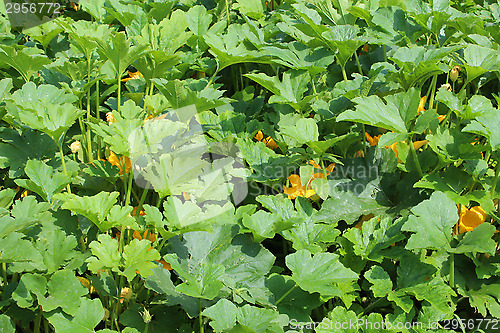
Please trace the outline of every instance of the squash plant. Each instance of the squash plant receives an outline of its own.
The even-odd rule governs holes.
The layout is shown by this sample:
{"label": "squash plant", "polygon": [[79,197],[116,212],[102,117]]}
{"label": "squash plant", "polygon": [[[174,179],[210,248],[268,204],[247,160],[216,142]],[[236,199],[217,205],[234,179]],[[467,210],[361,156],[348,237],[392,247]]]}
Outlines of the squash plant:
{"label": "squash plant", "polygon": [[492,1],[412,1],[194,0],[83,0],[68,4],[62,16],[31,29],[12,28],[3,7],[0,23],[0,332],[143,332],[448,332],[492,332],[500,328],[500,211],[499,4]]}

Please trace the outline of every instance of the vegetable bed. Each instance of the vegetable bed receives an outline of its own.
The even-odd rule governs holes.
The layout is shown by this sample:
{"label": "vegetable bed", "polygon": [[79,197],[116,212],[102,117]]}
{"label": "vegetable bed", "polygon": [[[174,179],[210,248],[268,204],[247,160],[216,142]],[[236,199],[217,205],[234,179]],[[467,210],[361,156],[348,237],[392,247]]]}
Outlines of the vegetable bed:
{"label": "vegetable bed", "polygon": [[499,180],[500,172],[500,6],[496,1],[280,0],[81,0],[75,3],[60,1],[62,14],[42,24],[27,20],[19,27],[7,12],[16,6],[1,8],[0,27],[0,289],[0,332],[124,332],[493,332],[500,329]]}

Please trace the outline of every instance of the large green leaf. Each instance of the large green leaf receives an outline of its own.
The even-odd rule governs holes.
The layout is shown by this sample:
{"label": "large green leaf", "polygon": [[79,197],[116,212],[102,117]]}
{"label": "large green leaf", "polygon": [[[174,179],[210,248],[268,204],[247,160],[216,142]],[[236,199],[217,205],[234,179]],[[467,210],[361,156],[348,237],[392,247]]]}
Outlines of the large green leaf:
{"label": "large green leaf", "polygon": [[301,250],[289,255],[285,258],[287,267],[292,271],[292,278],[302,289],[312,293],[317,292],[326,297],[338,296],[342,296],[342,291],[338,285],[353,282],[358,279],[358,275],[349,269],[343,266],[338,260],[338,255],[331,253],[318,253],[311,257],[311,253],[306,250]]}
{"label": "large green leaf", "polygon": [[[225,285],[235,292],[234,296],[238,303],[242,299],[252,303],[258,301],[268,305],[269,292],[265,286],[265,276],[271,268],[275,258],[270,252],[259,244],[252,241],[250,235],[237,235],[239,227],[225,224],[221,226],[214,225],[212,233],[197,231],[184,234],[182,240],[177,237],[170,239],[171,248],[175,255],[170,257],[177,261],[177,266],[184,271],[183,279],[191,278],[195,286],[198,282],[193,277],[198,276],[207,286],[211,284],[214,291],[220,281],[224,281]],[[209,272],[213,279],[203,276],[202,271]]]}
{"label": "large green leaf", "polygon": [[129,244],[125,246],[123,251],[124,269],[122,274],[126,277],[129,282],[131,282],[138,272],[143,278],[153,274],[151,269],[157,266],[152,261],[160,259],[160,253],[155,249],[151,249],[151,242],[146,239],[141,240],[133,239]]}
{"label": "large green leaf", "polygon": [[73,318],[69,319],[61,313],[57,312],[52,314],[46,319],[54,326],[57,333],[67,332],[80,333],[90,333],[95,332],[95,328],[101,321],[104,318],[105,312],[100,300],[96,299],[91,300],[86,298],[83,298],[80,306],[77,312]]}
{"label": "large green leaf", "polygon": [[373,218],[368,221],[363,222],[361,229],[355,228],[351,228],[344,233],[344,237],[345,237],[354,244],[354,248],[355,254],[365,259],[381,262],[384,259],[383,250],[392,244],[405,238],[401,232],[401,228],[405,221],[404,219],[399,219],[393,222],[391,217],[387,216],[379,216]]}
{"label": "large green leaf", "polygon": [[94,39],[97,45],[97,51],[103,60],[109,60],[113,66],[116,79],[119,79],[127,67],[146,53],[148,46],[147,44],[132,45],[132,40],[127,38],[124,32],[119,32],[111,37],[111,43],[107,40],[103,40],[98,38]]}
{"label": "large green leaf", "polygon": [[408,219],[401,229],[404,231],[409,231],[414,232],[407,242],[406,249],[439,249],[441,248],[450,249],[450,243],[452,236],[452,227],[457,223],[458,219],[457,207],[454,202],[441,192],[434,192],[429,199],[422,202],[418,205],[411,209],[412,214]]}
{"label": "large green leaf", "polygon": [[53,168],[47,165],[43,161],[35,160],[30,160],[26,163],[25,172],[29,179],[30,180],[21,179],[17,179],[16,182],[18,185],[23,187],[38,194],[46,201],[51,202],[53,194],[61,192],[64,187],[70,182],[70,178],[62,173],[58,172],[54,172]]}
{"label": "large green leaf", "polygon": [[411,89],[406,92],[402,92],[392,95],[386,97],[386,103],[379,97],[374,95],[366,97],[357,97],[352,100],[357,103],[355,111],[349,110],[344,112],[337,117],[337,121],[348,120],[358,122],[365,124],[385,128],[400,133],[407,133],[411,122],[416,116],[421,93],[416,89]]}
{"label": "large green leaf", "polygon": [[41,70],[46,65],[51,63],[51,60],[46,56],[41,54],[37,48],[17,48],[13,46],[2,45],[0,48],[0,62],[7,64],[19,72],[26,82],[30,81],[34,74]]}

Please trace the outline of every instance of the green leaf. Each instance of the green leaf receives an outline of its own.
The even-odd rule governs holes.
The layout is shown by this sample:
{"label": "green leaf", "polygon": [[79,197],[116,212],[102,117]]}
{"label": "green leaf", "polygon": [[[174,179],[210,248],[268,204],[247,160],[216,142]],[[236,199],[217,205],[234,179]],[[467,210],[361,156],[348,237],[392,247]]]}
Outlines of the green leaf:
{"label": "green leaf", "polygon": [[42,307],[43,311],[49,312],[58,308],[59,307],[66,313],[74,316],[78,313],[82,301],[87,299],[81,297],[88,294],[88,289],[83,286],[75,275],[75,272],[71,270],[59,270],[52,275],[47,285],[49,295],[45,298],[38,294],[38,302]]}
{"label": "green leaf", "polygon": [[393,284],[388,273],[380,266],[374,266],[364,274],[365,278],[373,285],[369,288],[372,290],[374,297],[384,297],[393,290]]}
{"label": "green leaf", "polygon": [[43,161],[35,160],[30,160],[26,163],[25,172],[30,179],[29,180],[19,179],[15,180],[18,185],[38,194],[46,201],[51,202],[53,194],[61,192],[64,187],[70,182],[70,178],[62,173],[58,172],[54,172],[53,168],[47,165]]}
{"label": "green leaf", "polygon": [[210,307],[203,310],[202,315],[211,319],[210,326],[217,332],[222,332],[225,330],[231,329],[236,323],[236,317],[238,313],[238,309],[235,304],[226,299],[220,299],[217,303]]}
{"label": "green leaf", "polygon": [[373,218],[368,221],[363,222],[361,229],[355,228],[351,228],[344,233],[344,237],[346,238],[354,244],[354,251],[356,255],[360,256],[364,259],[382,262],[384,257],[383,250],[387,248],[392,244],[405,238],[401,231],[402,226],[405,222],[405,220],[401,218],[393,222],[391,217],[387,216],[382,217],[378,216]]}
{"label": "green leaf", "polygon": [[388,96],[386,98],[386,105],[381,98],[375,95],[364,97],[357,97],[352,100],[357,103],[355,111],[349,110],[344,112],[337,117],[337,121],[348,120],[358,122],[365,124],[385,128],[400,133],[407,133],[411,122],[416,116],[421,93],[416,89],[412,88],[406,92],[403,92]]}
{"label": "green leaf", "polygon": [[9,168],[9,177],[12,179],[18,178],[23,175],[25,166],[30,159],[45,160],[53,157],[58,150],[57,146],[49,136],[39,131],[31,130],[26,130],[21,134],[14,130],[9,128],[2,128],[0,131],[0,168]]}
{"label": "green leaf", "polygon": [[104,319],[105,312],[100,300],[96,299],[91,300],[86,298],[82,298],[80,307],[73,318],[68,318],[62,314],[57,312],[52,314],[47,318],[50,324],[54,326],[56,333],[68,332],[79,333],[91,333],[95,332],[94,328]]}
{"label": "green leaf", "polygon": [[[307,90],[307,85],[310,79],[307,71],[289,70],[284,73],[281,82],[277,76],[270,77],[263,73],[251,74],[245,74],[245,76],[263,86],[274,94],[269,100],[269,103],[273,103],[288,104],[298,111],[302,110],[303,106],[309,102],[313,96],[302,97]],[[317,140],[309,140],[311,141],[318,141]]]}
{"label": "green leaf", "polygon": [[22,231],[38,223],[49,223],[55,220],[54,219],[49,211],[50,205],[44,202],[38,203],[34,196],[28,196],[16,201],[12,208],[11,213],[12,217],[7,215],[0,218],[0,237],[5,236],[12,232]]}
{"label": "green leaf", "polygon": [[27,82],[21,89],[17,90],[7,102],[7,111],[17,120],[23,124],[33,129],[39,130],[50,136],[58,146],[62,145],[62,141],[66,132],[73,124],[85,111],[79,110],[72,104],[78,97],[66,93],[61,89],[48,85],[39,85],[38,87],[32,82]]}
{"label": "green leaf", "polygon": [[0,48],[0,62],[7,64],[19,72],[26,82],[30,81],[34,74],[43,69],[45,65],[50,64],[51,60],[47,56],[40,54],[38,49],[34,48],[22,47],[17,48],[12,46],[2,45]]}
{"label": "green leaf", "polygon": [[43,262],[46,267],[49,274],[56,272],[56,271],[68,261],[74,258],[77,253],[73,250],[77,245],[76,237],[72,235],[67,235],[63,230],[52,230],[45,234],[40,238],[38,239],[36,244],[39,251],[43,257]]}
{"label": "green leaf", "polygon": [[498,110],[492,109],[494,110],[484,113],[462,129],[463,132],[469,132],[481,135],[488,138],[489,142],[491,146],[494,151],[500,149],[500,130],[493,124],[498,124],[500,120],[500,116]]}
{"label": "green leaf", "polygon": [[219,293],[223,286],[222,277],[225,272],[224,267],[220,265],[207,262],[201,263],[196,273],[190,271],[187,262],[179,262],[177,255],[169,254],[164,258],[184,281],[184,282],[176,286],[176,291],[177,291],[186,295],[198,298],[204,298],[210,300],[214,299]]}
{"label": "green leaf", "polygon": [[39,298],[43,298],[46,292],[47,282],[46,278],[41,275],[28,273],[21,276],[20,280],[16,288],[12,294],[12,299],[16,302],[19,307],[23,308],[27,308],[33,305],[35,298],[32,294],[34,294]]}
{"label": "green leaf", "polygon": [[479,289],[475,290],[469,290],[465,292],[468,297],[469,295],[469,301],[470,305],[476,309],[481,315],[486,317],[489,311],[490,315],[496,318],[500,317],[500,304],[498,301],[498,294],[500,291],[500,284],[495,283],[493,284],[483,284]]}
{"label": "green leaf", "polygon": [[[237,235],[238,227],[234,225],[214,225],[212,233],[201,231],[190,232],[183,235],[183,241],[176,237],[170,239],[172,252],[176,253],[179,267],[185,271],[189,266],[188,276],[196,276],[208,283],[212,282],[198,272],[202,270],[208,271],[216,277],[218,270],[222,270],[222,275],[214,281],[224,281],[224,284],[245,300],[253,303],[258,301],[268,305],[270,293],[265,286],[265,276],[271,268],[275,259],[272,253],[257,243],[253,242],[250,235]],[[213,281],[215,287],[219,284]]]}
{"label": "green leaf", "polygon": [[422,202],[411,209],[412,214],[408,219],[401,229],[404,231],[410,231],[416,233],[411,235],[406,246],[407,249],[439,249],[441,248],[450,249],[450,243],[452,236],[452,227],[457,223],[458,219],[457,208],[454,202],[441,192],[434,192],[429,199]]}
{"label": "green leaf", "polygon": [[292,126],[285,126],[281,128],[280,133],[284,135],[294,139],[296,142],[296,146],[300,146],[305,143],[318,141],[319,134],[318,133],[318,127],[315,120],[310,118],[301,118]]}
{"label": "green leaf", "polygon": [[41,255],[34,246],[32,242],[24,239],[25,235],[20,233],[12,232],[5,237],[1,238],[0,245],[0,263],[26,262],[33,264],[33,269],[38,268],[41,270],[44,268],[40,264],[43,260]]}
{"label": "green leaf", "polygon": [[208,32],[208,28],[212,20],[212,15],[207,12],[205,6],[197,5],[190,8],[186,14],[186,18],[187,24],[189,28],[193,33],[195,35],[199,37],[204,35]]}
{"label": "green leaf", "polygon": [[2,332],[9,333],[15,333],[16,328],[15,327],[14,323],[11,318],[3,314],[1,314],[0,317],[0,329]]}
{"label": "green leaf", "polygon": [[248,328],[253,332],[283,332],[283,327],[288,324],[288,316],[279,313],[270,309],[255,307],[248,304],[238,308],[237,320],[239,324],[246,328]]}
{"label": "green leaf", "polygon": [[426,137],[432,150],[445,159],[445,161],[453,161],[473,159],[481,159],[480,151],[484,150],[483,146],[470,144],[475,141],[473,136],[461,132],[457,129],[453,128],[453,129],[438,127],[438,128],[435,134],[428,134]]}
{"label": "green leaf", "polygon": [[471,231],[466,233],[464,237],[456,247],[451,249],[449,252],[456,253],[487,253],[493,256],[496,250],[496,244],[492,237],[496,230],[495,226],[488,223],[482,223]]}
{"label": "green leaf", "polygon": [[357,38],[357,34],[359,30],[358,26],[348,25],[336,25],[334,26],[328,26],[329,30],[322,33],[322,37],[326,38],[328,40],[329,44],[335,46],[333,50],[337,49],[336,57],[339,61],[339,65],[344,68],[347,62],[352,56],[359,46],[363,45],[365,42]]}
{"label": "green leaf", "polygon": [[101,192],[91,197],[85,196],[79,196],[75,194],[63,193],[55,195],[54,198],[64,202],[61,207],[82,215],[86,217],[100,228],[102,232],[107,231],[109,226],[105,223],[105,219],[119,196],[118,192]]}
{"label": "green leaf", "polygon": [[112,239],[110,235],[104,234],[100,234],[97,241],[92,241],[89,246],[93,255],[93,256],[87,259],[88,267],[93,273],[97,273],[100,269],[110,269],[115,272],[120,272],[119,268],[121,265],[121,256],[118,250],[119,246],[117,239]]}
{"label": "green leaf", "polygon": [[[337,306],[329,313],[327,317],[323,318],[319,326],[315,331],[317,333],[330,333],[332,327],[336,327],[335,324],[340,323],[347,323],[343,329],[341,325],[341,328],[335,331],[345,333],[355,333],[359,332],[358,327],[356,324],[358,319],[356,313],[353,311],[348,311],[345,307],[341,306]],[[350,324],[353,323],[353,325]]]}
{"label": "green leaf", "polygon": [[144,44],[131,46],[132,40],[127,38],[125,32],[120,32],[111,37],[111,44],[108,40],[104,40],[97,38],[94,39],[97,45],[97,51],[102,59],[106,59],[111,62],[115,71],[116,79],[120,79],[126,68],[139,58],[144,55],[148,45]]}
{"label": "green leaf", "polygon": [[311,257],[311,253],[306,250],[301,250],[289,255],[285,259],[287,267],[292,271],[292,277],[297,284],[303,289],[312,293],[317,292],[326,297],[331,296],[342,296],[342,291],[338,285],[341,284],[353,282],[358,279],[357,274],[342,265],[338,260],[338,255],[330,253],[318,253]]}
{"label": "green leaf", "polygon": [[258,20],[264,16],[264,8],[262,0],[237,0],[237,8],[240,12],[241,13],[255,20]]}
{"label": "green leaf", "polygon": [[167,99],[175,110],[178,110],[185,107],[193,107],[197,113],[215,108],[226,104],[226,102],[220,99],[209,99],[199,92],[195,92],[185,85],[185,82],[178,80],[166,80],[161,78],[159,79],[152,79],[152,80],[161,92]]}
{"label": "green leaf", "polygon": [[123,252],[124,266],[125,268],[122,273],[130,283],[136,275],[136,270],[141,276],[146,277],[152,275],[151,269],[157,266],[152,261],[160,259],[160,254],[155,248],[151,249],[151,242],[146,239],[141,240],[133,239],[129,244],[125,246]]}
{"label": "green leaf", "polygon": [[316,223],[310,220],[303,220],[294,224],[296,225],[292,228],[281,232],[282,236],[293,243],[292,246],[295,250],[307,250],[312,253],[324,252],[330,245],[334,244],[336,239],[341,234],[334,224],[330,224]]}
{"label": "green leaf", "polygon": [[[275,274],[271,274],[267,279],[266,284],[273,295],[274,299],[274,303],[277,307],[279,313],[288,315],[290,319],[294,319],[301,322],[306,322],[311,320],[311,314],[312,310],[323,304],[318,293],[311,294],[299,288],[294,288],[295,283],[291,277],[289,276]],[[278,299],[280,301],[277,305]]]}
{"label": "green leaf", "polygon": [[245,214],[243,216],[243,225],[251,230],[255,240],[260,243],[265,239],[268,238],[272,239],[275,235],[275,234],[287,229],[291,228],[294,224],[293,222],[286,222],[281,219],[280,216],[262,211],[259,211],[251,215]]}

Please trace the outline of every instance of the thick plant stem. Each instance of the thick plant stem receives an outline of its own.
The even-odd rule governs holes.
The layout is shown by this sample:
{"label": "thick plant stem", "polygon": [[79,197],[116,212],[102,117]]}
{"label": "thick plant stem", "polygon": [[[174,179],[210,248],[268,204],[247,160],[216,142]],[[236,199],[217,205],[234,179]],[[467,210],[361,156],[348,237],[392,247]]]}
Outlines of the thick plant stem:
{"label": "thick plant stem", "polygon": [[37,315],[34,322],[34,327],[33,332],[36,333],[40,333],[40,329],[42,318],[42,312],[40,311]]}
{"label": "thick plant stem", "polygon": [[128,205],[130,202],[130,198],[132,189],[133,171],[131,167],[129,174],[128,184],[127,188],[127,192],[125,200],[125,205]]}
{"label": "thick plant stem", "polygon": [[495,177],[492,184],[490,191],[490,196],[492,200],[493,200],[496,188],[497,183],[500,175],[500,162],[497,162],[496,168],[495,171]]}
{"label": "thick plant stem", "polygon": [[227,29],[230,25],[230,21],[229,8],[229,3],[228,5],[229,0],[225,0],[226,9],[227,25]]}
{"label": "thick plant stem", "polygon": [[[87,127],[87,144],[88,156],[89,162],[93,162],[92,144],[91,137],[91,132],[89,127]],[[87,87],[87,121],[90,122],[91,114],[91,100],[90,87],[91,86]],[[90,65],[90,58],[88,61],[87,75],[89,83],[90,81],[90,76],[91,72]]]}
{"label": "thick plant stem", "polygon": [[410,147],[410,149],[414,162],[415,166],[420,177],[423,177],[423,173],[416,153],[415,148],[413,144],[413,140],[409,139],[407,142]]}
{"label": "thick plant stem", "polygon": [[202,311],[201,300],[200,298],[198,302],[199,308],[199,319],[200,333],[204,333],[204,329],[203,320]]}
{"label": "thick plant stem", "polygon": [[359,58],[356,51],[355,50],[354,54],[356,62],[358,69],[360,75],[364,75],[363,74],[362,68],[360,63]]}
{"label": "thick plant stem", "polygon": [[118,86],[117,91],[117,109],[118,113],[120,112],[121,102],[121,79],[119,75],[117,81]]}
{"label": "thick plant stem", "polygon": [[342,73],[344,81],[346,82],[348,81],[345,69],[346,68],[342,67]]}
{"label": "thick plant stem", "polygon": [[430,93],[429,100],[429,107],[427,108],[431,109],[433,108],[433,104],[435,95],[437,80],[437,75],[435,75],[432,80],[431,83],[431,89],[432,89]]}
{"label": "thick plant stem", "polygon": [[[96,117],[98,121],[100,118],[100,90],[99,80],[97,80],[96,85]],[[97,136],[98,146],[97,155],[97,159],[100,159],[101,157],[101,152],[102,144],[101,140],[99,136]]]}
{"label": "thick plant stem", "polygon": [[136,212],[136,217],[140,212],[141,210],[147,195],[149,191],[149,187],[146,187],[143,192],[139,201]]}
{"label": "thick plant stem", "polygon": [[286,298],[297,286],[297,284],[296,284],[290,289],[276,301],[275,305],[279,304],[282,300]]}
{"label": "thick plant stem", "polygon": [[450,268],[449,266],[450,272],[449,283],[451,288],[454,288],[454,279],[455,261],[454,255],[452,252],[450,255],[449,261],[450,259]]}
{"label": "thick plant stem", "polygon": [[5,287],[7,284],[7,265],[6,263],[2,263],[2,273],[3,283]]}
{"label": "thick plant stem", "polygon": [[[64,174],[67,176],[67,171],[65,163],[64,158],[62,147],[60,144],[59,148],[61,160],[62,165]],[[70,184],[67,184],[67,190],[71,195],[71,191]]]}
{"label": "thick plant stem", "polygon": [[365,132],[366,134],[365,124],[362,124],[362,129],[363,145],[363,150],[365,158],[366,156],[366,147],[367,141],[366,136]]}

